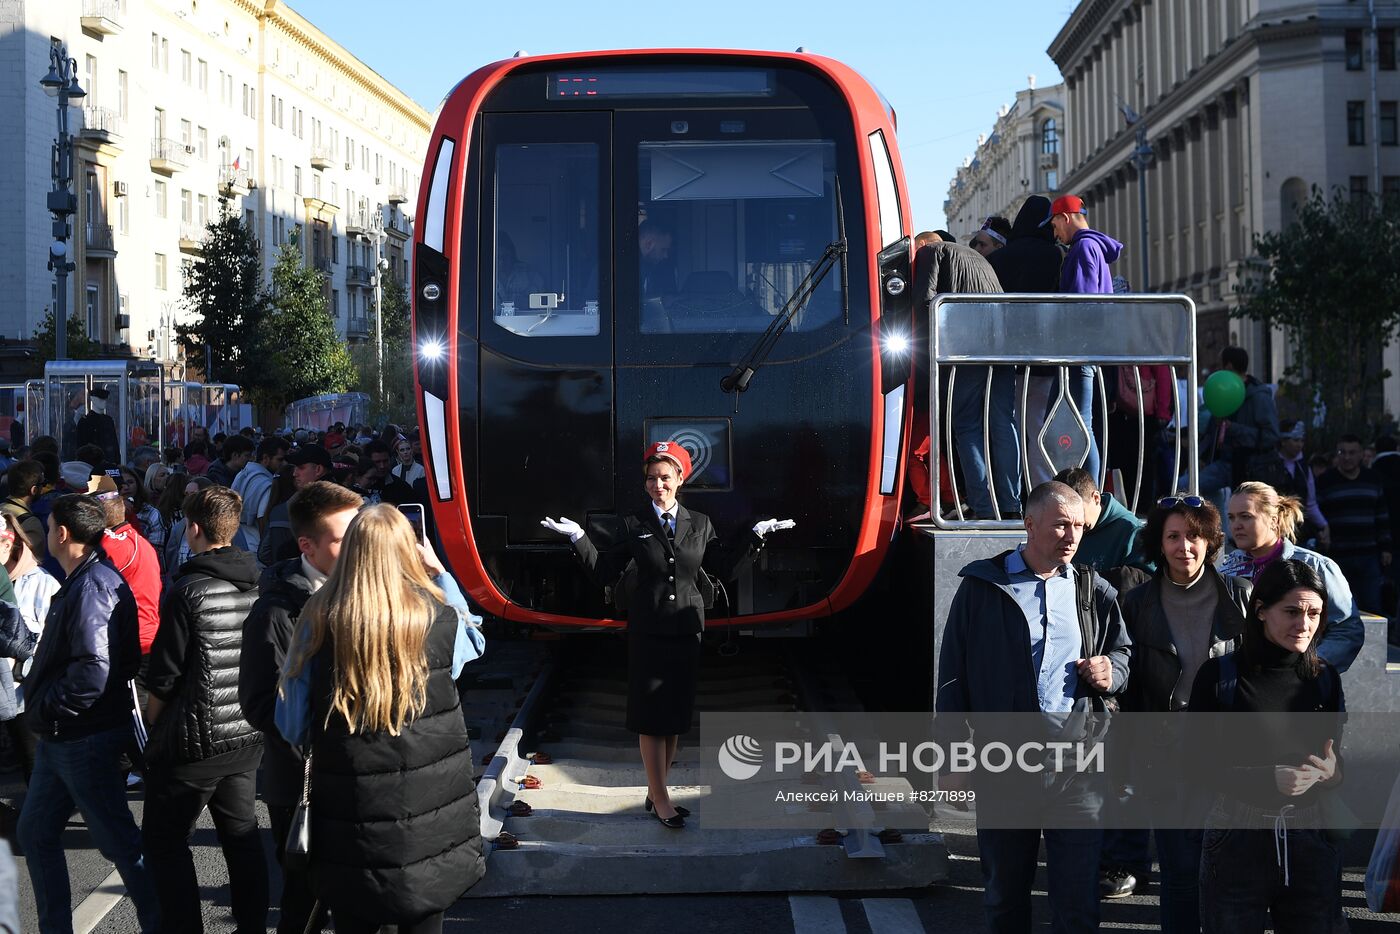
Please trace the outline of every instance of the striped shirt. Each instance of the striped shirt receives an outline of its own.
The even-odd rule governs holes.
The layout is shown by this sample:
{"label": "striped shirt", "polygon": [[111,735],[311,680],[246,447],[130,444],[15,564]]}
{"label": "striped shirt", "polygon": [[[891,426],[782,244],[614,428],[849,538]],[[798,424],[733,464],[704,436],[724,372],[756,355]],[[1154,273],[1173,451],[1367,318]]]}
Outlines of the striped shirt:
{"label": "striped shirt", "polygon": [[1316,486],[1318,505],[1327,517],[1331,540],[1330,555],[1335,558],[1368,557],[1391,548],[1390,519],[1382,482],[1374,471],[1363,467],[1355,479],[1347,479],[1334,467],[1317,479]]}

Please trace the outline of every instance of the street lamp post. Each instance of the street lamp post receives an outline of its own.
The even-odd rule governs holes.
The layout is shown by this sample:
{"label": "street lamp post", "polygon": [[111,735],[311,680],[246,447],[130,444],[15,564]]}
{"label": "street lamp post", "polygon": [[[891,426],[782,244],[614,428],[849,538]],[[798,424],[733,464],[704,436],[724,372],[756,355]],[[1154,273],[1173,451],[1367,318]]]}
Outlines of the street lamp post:
{"label": "street lamp post", "polygon": [[384,228],[384,204],[378,203],[372,221],[375,248],[375,264],[372,276],[374,288],[377,389],[379,404],[385,407],[384,392],[383,359],[382,290],[382,278],[384,270],[384,261],[382,257],[382,246],[385,235]]}
{"label": "street lamp post", "polygon": [[1130,160],[1137,171],[1139,198],[1142,279],[1138,291],[1146,291],[1149,287],[1150,258],[1147,199],[1146,168],[1153,162],[1154,154],[1147,137],[1147,129],[1140,116],[1124,102],[1119,106],[1127,125],[1135,128],[1136,143]]}
{"label": "street lamp post", "polygon": [[53,188],[48,196],[48,208],[53,216],[52,235],[48,268],[55,273],[56,289],[54,313],[55,359],[65,359],[67,354],[67,277],[76,267],[68,257],[69,219],[76,211],[76,198],[71,189],[73,176],[72,145],[68,127],[68,112],[70,101],[83,99],[86,93],[77,80],[76,61],[68,56],[66,46],[56,43],[50,46],[50,70],[39,82],[47,94],[57,98],[58,106],[57,138],[53,148],[51,169]]}

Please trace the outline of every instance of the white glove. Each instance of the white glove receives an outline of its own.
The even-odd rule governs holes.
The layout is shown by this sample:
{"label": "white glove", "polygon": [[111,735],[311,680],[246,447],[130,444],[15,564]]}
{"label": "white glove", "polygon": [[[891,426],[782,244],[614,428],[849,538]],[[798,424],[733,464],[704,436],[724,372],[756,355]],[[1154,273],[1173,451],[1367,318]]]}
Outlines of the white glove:
{"label": "white glove", "polygon": [[765,538],[769,532],[786,530],[795,527],[795,521],[790,519],[779,520],[770,518],[760,521],[754,525],[752,530],[760,539]]}
{"label": "white glove", "polygon": [[540,524],[551,531],[560,534],[568,536],[570,541],[574,542],[584,536],[584,530],[580,525],[566,517],[561,517],[557,520],[546,517]]}

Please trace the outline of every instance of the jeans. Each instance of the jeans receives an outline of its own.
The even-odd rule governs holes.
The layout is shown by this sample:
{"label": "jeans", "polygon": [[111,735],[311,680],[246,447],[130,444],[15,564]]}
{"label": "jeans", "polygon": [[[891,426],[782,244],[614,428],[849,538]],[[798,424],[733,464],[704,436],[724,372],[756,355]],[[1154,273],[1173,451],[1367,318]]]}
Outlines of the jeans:
{"label": "jeans", "polygon": [[1201,927],[1199,881],[1203,831],[1186,829],[1159,829],[1154,831],[1161,873],[1161,931],[1165,934],[1199,934]]}
{"label": "jeans", "polygon": [[278,934],[303,934],[307,929],[314,910],[317,917],[316,923],[309,928],[313,931],[323,931],[327,921],[327,913],[324,907],[318,907],[307,870],[289,870],[284,863],[285,846],[294,810],[292,806],[268,805],[271,830],[274,839],[276,856],[282,871],[283,882],[277,930]]}
{"label": "jeans", "polygon": [[8,841],[0,837],[0,934],[21,934],[21,926],[19,915],[18,868]]}
{"label": "jeans", "polygon": [[[997,934],[1029,934],[1032,924],[1031,895],[1041,834],[1040,830],[979,830],[977,836],[985,890],[984,901],[988,930]],[[1049,902],[1051,906],[1053,934],[1097,931],[1099,920],[1099,864],[1103,834],[1098,830],[1046,830],[1042,831],[1045,839]]]}
{"label": "jeans", "polygon": [[1314,829],[1290,829],[1286,831],[1288,878],[1286,887],[1275,835],[1271,830],[1243,829],[1210,829],[1205,831],[1200,869],[1200,909],[1203,934],[1250,934],[1264,931],[1267,917],[1271,917],[1275,934],[1313,934],[1330,931],[1338,914],[1339,853],[1322,831]]}
{"label": "jeans", "polygon": [[[410,923],[383,926],[383,930],[392,930],[399,934],[442,934],[444,915],[440,912]],[[378,924],[348,919],[342,920],[341,916],[337,914],[335,924],[336,934],[377,934],[382,928]]]}
{"label": "jeans", "polygon": [[1353,556],[1333,557],[1350,586],[1359,610],[1380,614],[1382,610],[1383,571],[1378,554]]}
{"label": "jeans", "polygon": [[265,934],[269,895],[268,871],[255,813],[256,769],[201,779],[176,779],[166,769],[148,768],[146,775],[146,805],[142,830],[147,860],[160,900],[165,931],[198,934],[203,932],[199,885],[189,840],[200,812],[208,806],[228,869],[231,909],[239,934]]}
{"label": "jeans", "polygon": [[1147,830],[1133,830],[1105,829],[1101,861],[1104,867],[1115,867],[1128,870],[1137,876],[1140,885],[1151,868],[1151,855],[1150,850],[1151,832]]}
{"label": "jeans", "polygon": [[[991,450],[990,468],[993,473],[997,503],[1003,515],[1021,512],[1021,463],[1018,430],[1015,418],[1015,367],[957,366],[953,380],[953,390],[949,408],[957,451],[966,487],[962,492],[975,517],[990,518],[995,515],[990,492],[987,440],[983,434],[983,401],[990,395],[988,422]],[[991,372],[990,394],[987,389],[989,368]]]}
{"label": "jeans", "polygon": [[71,893],[62,840],[64,829],[75,808],[82,813],[93,841],[103,856],[114,863],[135,905],[142,932],[153,934],[160,929],[159,900],[141,851],[141,835],[127,805],[124,774],[118,762],[131,743],[131,728],[126,726],[67,741],[40,739],[34,771],[18,824],[18,836],[25,855],[34,891],[40,929],[45,934],[72,934]]}
{"label": "jeans", "polygon": [[1089,450],[1083,468],[1093,476],[1098,484],[1101,464],[1097,437],[1094,430],[1094,418],[1093,405],[1096,367],[1091,366],[1068,367],[1067,394],[1083,420],[1089,436]]}

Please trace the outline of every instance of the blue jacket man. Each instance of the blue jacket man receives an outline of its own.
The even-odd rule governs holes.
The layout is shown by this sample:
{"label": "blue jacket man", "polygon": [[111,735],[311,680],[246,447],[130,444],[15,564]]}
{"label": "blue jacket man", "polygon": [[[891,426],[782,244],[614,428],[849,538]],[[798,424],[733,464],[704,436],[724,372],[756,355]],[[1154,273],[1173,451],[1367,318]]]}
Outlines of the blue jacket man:
{"label": "blue jacket man", "polygon": [[135,904],[142,931],[151,934],[159,929],[160,915],[153,884],[142,856],[140,833],[127,806],[121,756],[133,747],[133,693],[130,683],[137,673],[140,657],[136,604],[129,586],[105,558],[100,546],[106,525],[106,512],[95,496],[71,493],[55,499],[49,525],[48,548],[67,576],[53,599],[25,689],[27,722],[39,739],[34,769],[17,829],[35,892],[40,931],[71,932],[71,893],[61,834],[73,810],[81,811],[99,851],[115,864]]}
{"label": "blue jacket man", "polygon": [[[1081,614],[1077,582],[1093,571],[1071,565],[1084,529],[1083,501],[1073,488],[1054,480],[1036,487],[1025,502],[1026,543],[1022,548],[965,566],[944,632],[937,670],[935,737],[943,745],[968,739],[968,715],[975,713],[1073,713],[1104,709],[1127,685],[1130,642],[1113,588],[1093,574],[1092,610]],[[1103,833],[1099,830],[978,828],[977,837],[986,891],[984,901],[989,931],[1027,931],[1031,925],[1031,890],[1042,832],[1045,840],[1054,926],[1059,931],[1097,931],[1099,910],[1098,871]],[[1093,808],[1092,789],[1082,803]],[[948,789],[957,785],[941,778],[940,786]]]}

